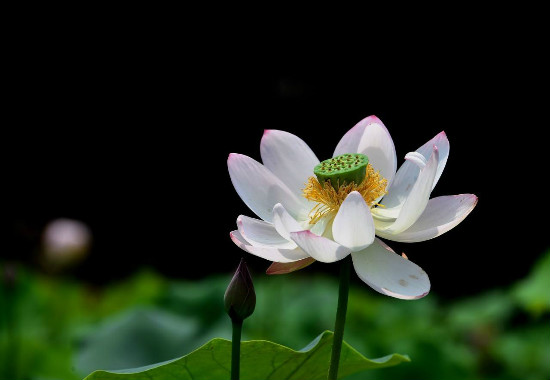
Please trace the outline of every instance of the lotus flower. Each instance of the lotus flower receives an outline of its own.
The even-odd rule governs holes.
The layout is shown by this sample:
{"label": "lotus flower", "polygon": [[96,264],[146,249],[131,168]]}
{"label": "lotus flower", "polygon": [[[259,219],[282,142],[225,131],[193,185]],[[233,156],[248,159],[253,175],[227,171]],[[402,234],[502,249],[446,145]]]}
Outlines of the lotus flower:
{"label": "lotus flower", "polygon": [[321,162],[304,141],[292,134],[276,130],[266,130],[261,141],[260,149],[263,165],[248,156],[231,153],[228,159],[228,169],[234,188],[245,203],[260,219],[240,215],[237,219],[237,229],[230,234],[234,243],[245,251],[274,262],[268,270],[270,274],[287,273],[304,267],[315,261],[330,263],[340,260],[351,254],[355,271],[362,280],[378,292],[397,298],[412,299],[423,297],[429,292],[430,284],[427,274],[417,265],[396,253],[377,237],[402,242],[418,242],[435,238],[456,226],[472,211],[478,200],[473,193],[429,198],[441,175],[449,154],[449,141],[443,131],[417,150],[406,155],[406,160],[397,172],[396,153],[392,138],[383,123],[373,115],[361,121],[345,134],[336,147],[333,158]]}

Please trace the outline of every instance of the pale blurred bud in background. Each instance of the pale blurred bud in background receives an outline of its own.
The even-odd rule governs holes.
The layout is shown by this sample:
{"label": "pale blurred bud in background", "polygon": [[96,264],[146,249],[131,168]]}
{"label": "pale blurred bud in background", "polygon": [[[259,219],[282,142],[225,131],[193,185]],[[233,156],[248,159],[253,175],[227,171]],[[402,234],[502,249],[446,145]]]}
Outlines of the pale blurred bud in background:
{"label": "pale blurred bud in background", "polygon": [[86,256],[90,248],[91,240],[91,232],[88,226],[81,221],[69,219],[57,219],[48,223],[45,228],[42,237],[42,244],[45,264],[51,269],[55,269],[73,264],[79,261]]}

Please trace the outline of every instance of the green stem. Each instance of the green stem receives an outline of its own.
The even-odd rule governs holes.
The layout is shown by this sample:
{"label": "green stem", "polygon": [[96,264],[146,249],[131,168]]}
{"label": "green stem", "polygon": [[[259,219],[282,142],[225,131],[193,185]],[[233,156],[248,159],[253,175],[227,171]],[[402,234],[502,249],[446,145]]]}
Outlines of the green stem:
{"label": "green stem", "polygon": [[333,340],[331,358],[328,376],[328,380],[336,380],[338,376],[339,363],[343,339],[347,308],[349,291],[351,266],[352,262],[351,255],[342,260],[340,269],[339,290],[338,302],[335,326]]}
{"label": "green stem", "polygon": [[239,380],[240,374],[240,355],[241,337],[242,327],[243,321],[236,321],[232,319],[232,349],[231,372],[231,380]]}

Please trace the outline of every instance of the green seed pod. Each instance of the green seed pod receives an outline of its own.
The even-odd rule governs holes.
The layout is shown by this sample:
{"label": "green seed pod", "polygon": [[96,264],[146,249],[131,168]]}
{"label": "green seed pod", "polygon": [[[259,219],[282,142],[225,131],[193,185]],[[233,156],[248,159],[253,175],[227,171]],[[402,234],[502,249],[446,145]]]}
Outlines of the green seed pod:
{"label": "green seed pod", "polygon": [[368,157],[362,154],[357,153],[353,154],[343,154],[324,161],[314,167],[314,173],[321,184],[329,179],[331,184],[337,191],[339,187],[354,182],[357,186],[364,180],[366,173],[366,169],[369,162]]}

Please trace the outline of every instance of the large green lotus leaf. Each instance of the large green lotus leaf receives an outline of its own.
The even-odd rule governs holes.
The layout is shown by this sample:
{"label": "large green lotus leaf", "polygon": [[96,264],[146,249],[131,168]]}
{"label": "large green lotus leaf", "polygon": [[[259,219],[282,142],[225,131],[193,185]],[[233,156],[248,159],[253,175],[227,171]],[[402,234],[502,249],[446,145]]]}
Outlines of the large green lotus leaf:
{"label": "large green lotus leaf", "polygon": [[[241,349],[241,380],[270,380],[300,379],[317,380],[326,379],[327,375],[333,336],[333,332],[325,331],[301,351],[296,351],[284,346],[272,342],[259,340],[242,342]],[[127,370],[109,371],[98,370],[92,373],[85,380],[135,380],[140,379],[157,380],[199,380],[203,379],[214,380],[226,380],[230,378],[231,341],[219,338],[215,338],[196,350],[183,357],[154,365]],[[341,378],[361,371],[387,367],[410,361],[408,356],[395,354],[376,359],[368,359],[344,342],[342,349],[339,376]]]}

